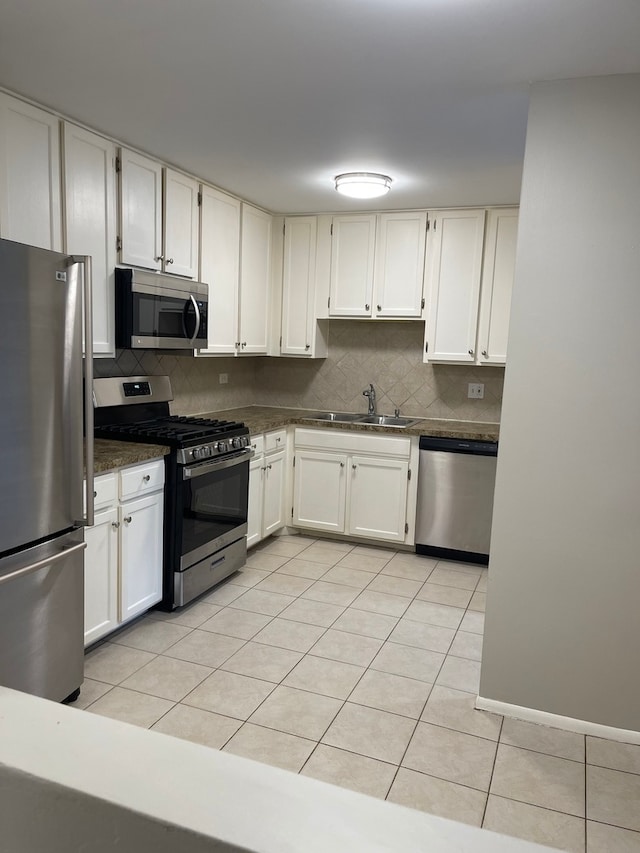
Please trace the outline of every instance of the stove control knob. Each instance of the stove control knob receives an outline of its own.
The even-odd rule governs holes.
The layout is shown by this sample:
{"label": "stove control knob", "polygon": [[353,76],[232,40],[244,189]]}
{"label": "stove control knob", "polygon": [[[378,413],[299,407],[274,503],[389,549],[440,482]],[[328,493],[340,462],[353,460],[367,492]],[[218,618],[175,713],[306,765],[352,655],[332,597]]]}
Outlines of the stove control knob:
{"label": "stove control knob", "polygon": [[238,449],[242,447],[243,445],[243,441],[241,437],[234,437],[231,442],[232,446],[234,449]]}
{"label": "stove control knob", "polygon": [[219,441],[216,446],[218,452],[221,453],[227,452],[229,448],[228,447],[228,443],[225,441]]}
{"label": "stove control knob", "polygon": [[203,448],[195,448],[192,453],[194,460],[198,460],[203,458]]}

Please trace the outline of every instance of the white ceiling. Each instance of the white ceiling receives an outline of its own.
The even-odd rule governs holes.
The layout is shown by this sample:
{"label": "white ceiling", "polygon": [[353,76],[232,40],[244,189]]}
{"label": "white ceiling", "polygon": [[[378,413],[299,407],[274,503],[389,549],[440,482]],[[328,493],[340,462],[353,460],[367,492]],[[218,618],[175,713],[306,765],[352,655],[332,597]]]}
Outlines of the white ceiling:
{"label": "white ceiling", "polygon": [[[507,203],[518,201],[530,81],[640,71],[640,0],[54,0],[2,0],[0,7],[0,85],[34,99],[276,212],[308,212]],[[332,187],[333,175],[352,170],[380,171],[393,177],[395,186],[382,203],[343,200]]]}

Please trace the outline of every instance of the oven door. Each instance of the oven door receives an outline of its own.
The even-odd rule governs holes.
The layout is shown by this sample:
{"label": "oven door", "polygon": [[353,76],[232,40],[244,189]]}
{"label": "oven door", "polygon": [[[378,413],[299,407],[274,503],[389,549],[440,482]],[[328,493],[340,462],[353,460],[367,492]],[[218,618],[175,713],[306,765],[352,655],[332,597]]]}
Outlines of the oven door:
{"label": "oven door", "polygon": [[254,455],[252,449],[246,449],[227,457],[187,466],[179,466],[180,472],[178,487],[181,491],[177,523],[181,525],[181,535],[180,572],[218,550],[245,536],[247,527],[249,460]]}

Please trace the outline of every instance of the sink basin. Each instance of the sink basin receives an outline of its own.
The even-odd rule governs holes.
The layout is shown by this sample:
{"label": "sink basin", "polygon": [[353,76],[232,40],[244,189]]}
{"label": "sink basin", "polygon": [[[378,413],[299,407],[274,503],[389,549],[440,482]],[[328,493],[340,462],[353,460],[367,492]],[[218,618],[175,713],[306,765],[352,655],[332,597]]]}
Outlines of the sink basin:
{"label": "sink basin", "polygon": [[363,416],[357,413],[333,412],[318,412],[308,416],[309,417],[305,419],[314,420],[348,423],[358,421]]}
{"label": "sink basin", "polygon": [[413,418],[397,417],[381,415],[372,415],[370,416],[362,416],[358,418],[357,423],[377,425],[389,427],[404,428],[411,426],[418,422],[419,419]]}

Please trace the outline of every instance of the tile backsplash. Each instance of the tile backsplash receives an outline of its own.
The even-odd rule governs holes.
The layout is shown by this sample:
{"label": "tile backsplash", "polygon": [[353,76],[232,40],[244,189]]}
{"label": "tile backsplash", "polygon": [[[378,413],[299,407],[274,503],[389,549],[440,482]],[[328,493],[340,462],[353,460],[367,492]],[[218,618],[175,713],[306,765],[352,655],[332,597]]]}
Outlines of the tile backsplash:
{"label": "tile backsplash", "polygon": [[[424,326],[419,322],[333,320],[330,325],[328,358],[320,360],[258,357],[252,358],[196,358],[144,351],[119,350],[116,359],[94,359],[95,376],[150,374],[170,375],[174,396],[172,411],[177,414],[194,414],[253,404],[281,406],[325,410],[366,411],[367,402],[361,393],[371,382],[377,391],[377,412],[389,414],[398,407],[403,415],[494,422],[500,421],[504,368],[423,364],[422,357]],[[484,382],[484,400],[470,400],[467,396],[468,382]],[[228,375],[228,384],[219,384],[220,373]]]}

